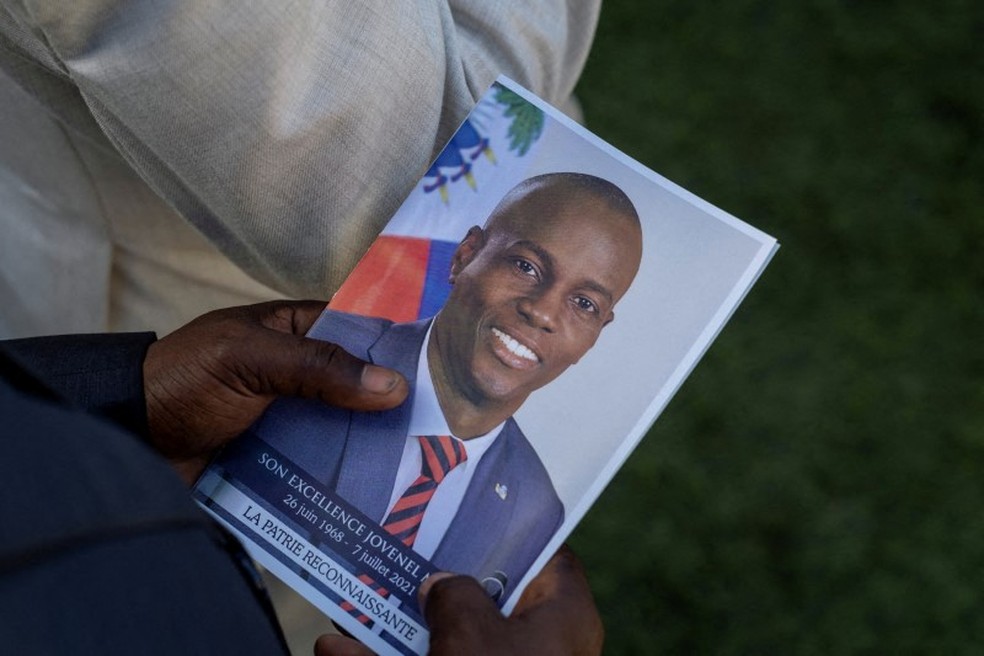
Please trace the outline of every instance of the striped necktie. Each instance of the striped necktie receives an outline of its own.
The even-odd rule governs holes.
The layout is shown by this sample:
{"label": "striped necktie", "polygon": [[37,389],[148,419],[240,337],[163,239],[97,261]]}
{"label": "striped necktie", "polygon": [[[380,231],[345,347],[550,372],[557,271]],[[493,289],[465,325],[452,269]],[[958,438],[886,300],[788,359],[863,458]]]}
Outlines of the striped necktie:
{"label": "striped necktie", "polygon": [[[461,442],[449,436],[418,436],[422,459],[421,473],[396,502],[383,524],[383,528],[410,548],[413,545],[424,513],[438,486],[453,468],[467,460],[467,454]],[[359,622],[369,627],[373,625],[369,617],[363,614],[348,601],[342,601],[341,608],[357,618]],[[388,590],[374,581],[369,574],[360,574],[359,580],[372,587],[384,598],[389,596]]]}
{"label": "striped necktie", "polygon": [[394,505],[383,526],[388,532],[409,547],[413,545],[424,513],[438,486],[452,469],[467,460],[467,454],[461,442],[449,436],[419,436],[418,441],[421,449],[422,463],[420,475],[407,489]]}

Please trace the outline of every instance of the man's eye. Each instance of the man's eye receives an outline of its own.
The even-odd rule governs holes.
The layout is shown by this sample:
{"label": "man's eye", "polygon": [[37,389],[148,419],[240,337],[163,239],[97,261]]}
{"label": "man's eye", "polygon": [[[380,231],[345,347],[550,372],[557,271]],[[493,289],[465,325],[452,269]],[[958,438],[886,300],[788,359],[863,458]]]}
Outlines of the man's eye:
{"label": "man's eye", "polygon": [[574,300],[577,307],[581,310],[594,313],[598,313],[598,308],[594,302],[587,298],[582,296],[577,296]]}
{"label": "man's eye", "polygon": [[525,275],[533,276],[537,276],[537,271],[534,265],[528,261],[523,259],[517,259],[514,261],[514,265],[518,271]]}

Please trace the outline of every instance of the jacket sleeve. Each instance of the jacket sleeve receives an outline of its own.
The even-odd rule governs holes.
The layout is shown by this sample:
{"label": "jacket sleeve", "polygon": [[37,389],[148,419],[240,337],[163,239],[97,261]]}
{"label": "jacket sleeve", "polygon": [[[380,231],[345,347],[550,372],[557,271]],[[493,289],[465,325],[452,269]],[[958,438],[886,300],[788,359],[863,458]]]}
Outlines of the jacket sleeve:
{"label": "jacket sleeve", "polygon": [[31,387],[30,391],[37,393],[38,383],[74,407],[104,417],[142,437],[147,435],[147,423],[143,381],[143,362],[148,348],[155,339],[153,333],[56,336],[0,341],[0,351],[14,361],[22,370],[16,373],[22,387],[26,385]]}
{"label": "jacket sleeve", "polygon": [[583,66],[595,28],[600,0],[435,0],[395,3],[299,0],[289,3],[243,3],[236,0],[130,0],[1,0],[13,21],[7,35],[51,73],[71,82],[111,144],[150,185],[249,275],[287,294],[318,297],[335,290],[475,102],[499,73],[504,73],[556,104],[567,101]]}
{"label": "jacket sleeve", "polygon": [[[87,390],[88,403],[115,405],[120,398],[109,390],[128,387],[126,380],[146,335],[102,338],[47,338],[0,344],[0,442],[4,449],[0,464],[4,503],[0,505],[0,633],[5,653],[128,653],[135,650],[142,654],[288,654],[268,598],[257,585],[241,547],[209,521],[192,503],[176,473],[156,454],[128,434],[92,416],[50,401],[50,394],[36,388],[42,382],[52,383],[67,392]],[[103,381],[95,390],[77,383],[83,377]],[[44,382],[28,375],[28,363],[44,375]],[[99,367],[91,377],[82,374],[89,365]]]}

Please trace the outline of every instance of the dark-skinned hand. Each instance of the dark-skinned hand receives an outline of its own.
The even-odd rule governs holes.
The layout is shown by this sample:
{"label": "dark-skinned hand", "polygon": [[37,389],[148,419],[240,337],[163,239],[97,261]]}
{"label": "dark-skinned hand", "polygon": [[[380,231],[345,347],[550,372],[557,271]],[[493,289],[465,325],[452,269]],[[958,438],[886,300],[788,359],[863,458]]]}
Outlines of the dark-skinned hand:
{"label": "dark-skinned hand", "polygon": [[[430,632],[429,654],[433,656],[469,655],[474,656],[496,655],[595,656],[601,653],[604,631],[581,564],[569,548],[564,545],[526,588],[511,615],[505,618],[474,578],[443,573],[433,575],[420,587],[419,596]],[[322,635],[315,644],[314,656],[370,656],[373,652],[356,640],[339,635]]]}
{"label": "dark-skinned hand", "polygon": [[331,405],[365,411],[393,408],[404,400],[409,389],[406,380],[395,371],[363,362],[334,344],[303,337],[326,305],[319,301],[292,302],[274,302],[224,309],[205,314],[150,346],[143,367],[149,435],[152,445],[169,460],[189,484],[195,481],[213,453],[252,425],[277,396],[295,396],[320,400]]}

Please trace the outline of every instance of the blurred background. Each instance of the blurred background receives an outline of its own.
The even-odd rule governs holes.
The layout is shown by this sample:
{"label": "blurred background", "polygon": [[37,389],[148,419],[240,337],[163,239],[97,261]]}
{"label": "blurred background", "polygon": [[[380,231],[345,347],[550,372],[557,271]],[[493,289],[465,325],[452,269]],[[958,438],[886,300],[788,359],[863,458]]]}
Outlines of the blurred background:
{"label": "blurred background", "polygon": [[603,9],[597,40],[578,91],[591,130],[662,175],[781,240],[781,250],[728,326],[571,539],[586,565],[608,629],[606,654],[731,654],[980,653],[984,639],[984,259],[984,3],[966,1],[804,0],[798,3],[609,0]]}

